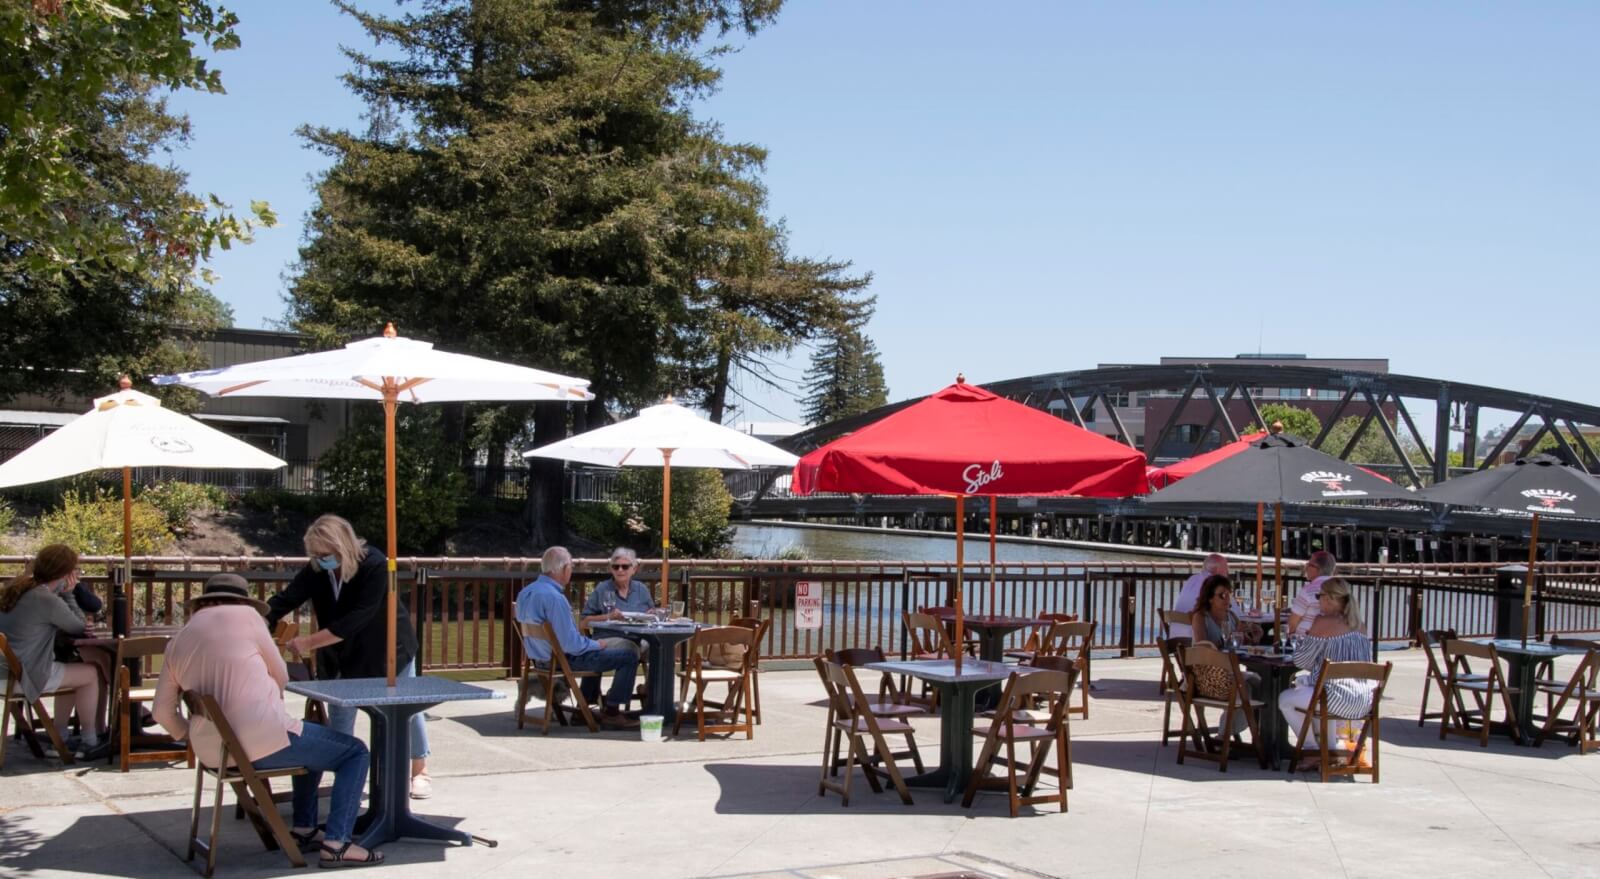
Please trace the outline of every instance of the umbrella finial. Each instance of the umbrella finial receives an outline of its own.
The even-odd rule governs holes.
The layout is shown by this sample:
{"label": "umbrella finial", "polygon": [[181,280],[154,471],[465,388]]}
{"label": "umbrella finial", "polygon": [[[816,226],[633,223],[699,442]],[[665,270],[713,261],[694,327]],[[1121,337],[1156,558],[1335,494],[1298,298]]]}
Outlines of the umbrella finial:
{"label": "umbrella finial", "polygon": [[1274,435],[1282,434],[1285,430],[1285,426],[1281,420],[1275,420],[1270,427],[1270,432]]}
{"label": "umbrella finial", "polygon": [[386,338],[397,338],[397,332],[392,322],[387,322],[382,335]]}
{"label": "umbrella finial", "polygon": [[965,384],[966,380],[963,372],[958,372],[956,379],[956,384]]}
{"label": "umbrella finial", "polygon": [[127,375],[121,375],[118,380],[118,384],[119,390],[127,390],[131,389],[132,385],[131,377]]}

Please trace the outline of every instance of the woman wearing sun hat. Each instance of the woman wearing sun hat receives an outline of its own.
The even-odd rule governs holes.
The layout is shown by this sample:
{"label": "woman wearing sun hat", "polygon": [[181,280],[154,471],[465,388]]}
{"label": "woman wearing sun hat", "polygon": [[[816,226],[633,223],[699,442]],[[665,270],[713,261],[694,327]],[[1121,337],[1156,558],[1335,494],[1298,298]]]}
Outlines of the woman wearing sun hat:
{"label": "woman wearing sun hat", "polygon": [[[321,847],[320,867],[366,866],[383,862],[382,854],[353,844],[351,839],[370,760],[366,746],[356,738],[292,716],[284,707],[283,690],[288,681],[286,666],[263,618],[268,605],[250,596],[244,578],[226,572],[209,578],[201,595],[191,600],[187,625],[168,642],[153,709],[154,717],[176,740],[189,740],[198,759],[209,767],[221,763],[221,738],[205,719],[187,720],[178,709],[183,691],[214,697],[233,729],[246,756],[258,770],[302,765],[310,771],[293,777],[293,835],[305,850]],[[325,832],[318,831],[318,789],[323,771],[335,773]]]}

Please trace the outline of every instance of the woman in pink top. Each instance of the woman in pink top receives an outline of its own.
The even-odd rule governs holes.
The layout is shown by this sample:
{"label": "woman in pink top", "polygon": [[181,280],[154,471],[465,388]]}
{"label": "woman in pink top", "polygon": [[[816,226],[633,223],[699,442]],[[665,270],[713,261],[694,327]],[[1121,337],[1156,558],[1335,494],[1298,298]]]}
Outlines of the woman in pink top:
{"label": "woman in pink top", "polygon": [[[191,600],[188,624],[168,643],[154,706],[155,719],[177,740],[189,739],[198,758],[208,767],[222,763],[222,743],[215,729],[201,718],[190,724],[177,709],[184,690],[213,697],[232,727],[247,758],[260,770],[304,765],[309,772],[293,777],[293,835],[305,850],[321,846],[320,867],[355,867],[382,863],[383,855],[350,843],[369,763],[367,748],[359,739],[290,717],[282,702],[287,673],[280,651],[271,638],[263,618],[267,605],[249,596],[246,582],[236,574],[218,574],[208,579],[202,595]],[[325,833],[317,830],[318,792],[322,771],[332,771],[335,777]]]}

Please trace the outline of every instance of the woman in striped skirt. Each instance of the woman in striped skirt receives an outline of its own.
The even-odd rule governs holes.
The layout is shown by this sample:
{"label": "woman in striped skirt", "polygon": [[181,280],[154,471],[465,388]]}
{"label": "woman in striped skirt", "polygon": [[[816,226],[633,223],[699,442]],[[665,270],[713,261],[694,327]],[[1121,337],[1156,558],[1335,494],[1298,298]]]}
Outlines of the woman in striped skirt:
{"label": "woman in striped skirt", "polygon": [[[1319,613],[1307,634],[1300,637],[1293,659],[1296,665],[1309,673],[1298,676],[1296,686],[1283,692],[1279,700],[1280,711],[1292,730],[1300,730],[1312,699],[1316,676],[1325,660],[1337,662],[1370,660],[1372,647],[1368,637],[1361,631],[1362,623],[1347,582],[1339,578],[1330,578],[1323,583],[1319,603]],[[1337,680],[1326,683],[1329,709],[1333,716],[1351,719],[1362,718],[1371,707],[1373,683],[1369,681]],[[1309,732],[1311,746],[1316,746],[1316,729],[1314,725]],[[1303,762],[1315,767],[1317,760],[1311,758]]]}

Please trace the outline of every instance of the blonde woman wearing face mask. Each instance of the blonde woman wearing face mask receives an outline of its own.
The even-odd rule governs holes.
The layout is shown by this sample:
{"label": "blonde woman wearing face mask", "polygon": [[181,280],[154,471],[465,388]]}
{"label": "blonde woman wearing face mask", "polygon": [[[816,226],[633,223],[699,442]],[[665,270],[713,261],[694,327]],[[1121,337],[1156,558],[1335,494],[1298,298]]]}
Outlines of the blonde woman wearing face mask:
{"label": "blonde woman wearing face mask", "polygon": [[[317,518],[304,534],[304,546],[310,561],[281,592],[269,598],[268,627],[310,601],[321,629],[292,639],[288,646],[298,655],[316,654],[319,678],[377,678],[386,677],[386,632],[387,560],[383,552],[359,539],[349,521],[331,514]],[[413,715],[410,736],[412,772],[411,797],[421,799],[431,796],[431,780],[425,771],[429,749],[423,714]],[[403,603],[397,606],[396,635],[396,668],[398,676],[415,676],[418,647],[413,624]],[[329,706],[329,728],[351,735],[357,709]]]}

